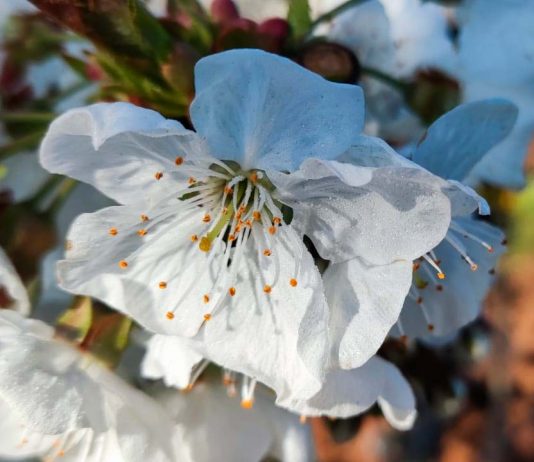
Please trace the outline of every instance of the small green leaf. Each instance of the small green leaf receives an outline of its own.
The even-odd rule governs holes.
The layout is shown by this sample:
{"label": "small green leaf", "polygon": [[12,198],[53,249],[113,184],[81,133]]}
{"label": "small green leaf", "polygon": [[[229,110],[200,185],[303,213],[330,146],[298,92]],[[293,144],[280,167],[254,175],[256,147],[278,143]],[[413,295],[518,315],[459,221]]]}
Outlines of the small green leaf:
{"label": "small green leaf", "polygon": [[76,297],[71,305],[58,319],[56,323],[56,333],[60,336],[74,342],[80,342],[87,336],[93,320],[93,306],[91,298],[79,296],[81,297]]}
{"label": "small green leaf", "polygon": [[287,19],[292,31],[293,36],[295,39],[299,39],[305,36],[309,32],[312,25],[312,21],[310,12],[310,8],[308,0],[289,0],[289,7]]}

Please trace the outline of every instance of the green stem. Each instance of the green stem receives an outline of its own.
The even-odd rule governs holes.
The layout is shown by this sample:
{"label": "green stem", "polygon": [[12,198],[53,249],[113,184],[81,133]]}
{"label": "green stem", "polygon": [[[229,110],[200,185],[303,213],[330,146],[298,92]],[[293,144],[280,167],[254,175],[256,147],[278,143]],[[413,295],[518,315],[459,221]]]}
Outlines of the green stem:
{"label": "green stem", "polygon": [[4,122],[22,122],[26,123],[45,122],[49,122],[55,118],[56,114],[52,112],[30,112],[19,111],[15,112],[0,112],[0,120]]}
{"label": "green stem", "polygon": [[361,69],[363,74],[367,74],[369,76],[376,78],[376,79],[388,84],[393,87],[397,89],[401,92],[404,93],[410,88],[410,84],[397,79],[383,72],[373,68],[362,66]]}
{"label": "green stem", "polygon": [[48,206],[44,212],[49,215],[52,216],[56,215],[59,210],[68,198],[76,185],[77,185],[77,181],[69,178],[63,178],[59,186],[56,194],[50,205]]}
{"label": "green stem", "polygon": [[312,22],[310,30],[312,31],[320,24],[331,20],[335,17],[340,14],[347,9],[357,5],[368,0],[349,0],[335,8],[330,11],[323,14],[319,16]]}

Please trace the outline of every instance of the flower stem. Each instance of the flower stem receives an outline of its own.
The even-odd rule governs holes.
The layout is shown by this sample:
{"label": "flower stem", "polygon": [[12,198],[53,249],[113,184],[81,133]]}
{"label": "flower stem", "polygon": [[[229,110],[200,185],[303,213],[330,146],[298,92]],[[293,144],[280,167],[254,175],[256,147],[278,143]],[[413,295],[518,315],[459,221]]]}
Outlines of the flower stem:
{"label": "flower stem", "polygon": [[310,30],[314,30],[319,24],[332,20],[335,17],[343,12],[347,9],[357,5],[367,0],[349,0],[335,8],[319,16],[312,22]]}

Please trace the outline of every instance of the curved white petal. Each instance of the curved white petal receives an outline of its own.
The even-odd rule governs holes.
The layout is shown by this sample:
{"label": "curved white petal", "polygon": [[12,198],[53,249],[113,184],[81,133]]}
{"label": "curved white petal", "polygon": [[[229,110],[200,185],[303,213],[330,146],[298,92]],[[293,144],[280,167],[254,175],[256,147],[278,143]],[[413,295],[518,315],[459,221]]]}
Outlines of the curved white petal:
{"label": "curved white petal", "polygon": [[377,168],[363,167],[332,161],[323,161],[308,158],[302,165],[300,170],[291,175],[269,174],[271,180],[277,185],[281,199],[294,209],[293,224],[311,239],[322,257],[335,262],[344,261],[358,256],[373,264],[386,264],[396,260],[409,260],[417,258],[437,245],[444,237],[450,221],[451,208],[449,200],[441,189],[445,182],[419,168],[391,167]]}
{"label": "curved white petal", "polygon": [[257,50],[233,50],[211,56],[200,60],[195,69],[196,96],[190,110],[195,128],[210,144],[214,157],[235,160],[245,169],[253,168],[272,169],[294,171],[306,157],[335,158],[348,147],[353,137],[361,131],[363,124],[363,98],[361,89],[357,86],[331,83],[287,59]]}
{"label": "curved white petal", "polygon": [[[90,184],[117,202],[125,204],[139,203],[143,201],[150,203],[167,196],[174,190],[180,189],[187,177],[175,163],[176,157],[181,156],[188,162],[200,162],[204,153],[203,144],[194,133],[183,128],[178,122],[166,119],[156,112],[126,103],[98,103],[93,105],[68,111],[52,122],[40,148],[40,160],[43,167],[53,173],[63,174]],[[155,176],[158,172],[163,174],[159,180]]]}
{"label": "curved white petal", "polygon": [[22,425],[25,432],[18,444],[1,446],[7,457],[14,457],[35,450],[39,456],[58,456],[64,452],[65,460],[126,461],[138,462],[149,460],[168,462],[175,461],[177,456],[171,422],[159,405],[127,384],[93,360],[68,346],[52,338],[53,331],[41,322],[24,320],[15,312],[0,312],[0,402],[7,413],[3,416],[3,425],[8,426],[6,434],[17,435],[17,431],[8,424]]}
{"label": "curved white petal", "polygon": [[447,179],[462,181],[469,175],[477,163],[487,154],[489,150],[503,140],[510,133],[517,119],[518,111],[516,106],[507,100],[499,99],[489,99],[465,104],[459,106],[442,116],[429,127],[425,137],[413,154],[412,160],[433,173]]}
{"label": "curved white petal", "polygon": [[[152,210],[127,206],[110,207],[91,214],[83,214],[74,222],[68,235],[68,249],[66,259],[58,263],[59,286],[70,292],[92,296],[131,316],[146,328],[156,333],[190,336],[196,334],[204,320],[203,297],[212,290],[221,267],[221,259],[215,258],[209,263],[207,254],[199,250],[198,243],[190,241],[193,234],[201,235],[203,214],[201,209],[185,212],[177,199],[171,199],[171,214],[159,216],[165,208],[164,203]],[[175,313],[172,321],[166,317],[169,312]],[[143,222],[140,216],[145,213],[149,221]],[[146,235],[141,236],[137,233],[141,230],[146,230]],[[118,232],[115,236],[109,234],[112,228]],[[126,262],[127,267],[121,268],[121,261]]]}
{"label": "curved white petal", "polygon": [[[312,396],[320,387],[326,368],[328,341],[327,335],[328,311],[319,272],[303,243],[288,226],[281,226],[271,242],[272,255],[268,257],[262,255],[263,248],[256,244],[250,238],[239,266],[235,297],[227,296],[227,302],[222,308],[211,313],[212,317],[204,326],[197,340],[201,342],[204,356],[217,364],[259,380],[275,390],[280,400],[289,394],[302,397]],[[291,284],[292,279],[298,282],[294,288]],[[270,288],[268,293],[264,292],[266,284]]]}
{"label": "curved white petal", "polygon": [[409,384],[396,367],[392,364],[378,357],[374,357],[361,367],[350,370],[335,369],[329,373],[321,391],[309,400],[288,400],[278,403],[295,412],[310,416],[327,416],[345,418],[363,413],[377,402],[382,409],[387,420],[397,429],[406,430],[411,428],[416,418],[415,398]]}
{"label": "curved white petal", "polygon": [[26,289],[12,264],[4,251],[0,247],[0,309],[11,309],[17,311],[26,317],[30,312],[30,303]]}
{"label": "curved white petal", "polygon": [[357,258],[346,262],[331,265],[323,275],[327,299],[331,310],[330,329],[333,345],[333,360],[344,369],[351,369],[363,365],[374,355],[382,344],[388,332],[398,319],[412,280],[412,261],[397,262],[381,266],[369,266]]}
{"label": "curved white petal", "polygon": [[187,388],[190,383],[192,369],[204,358],[191,348],[186,340],[176,336],[168,336],[155,334],[151,337],[147,343],[147,350],[141,364],[141,375],[146,378],[153,379],[162,379],[166,386],[183,389]]}
{"label": "curved white petal", "polygon": [[[423,337],[432,335],[440,337],[450,334],[472,321],[479,315],[482,303],[492,282],[495,265],[506,248],[502,245],[503,235],[501,231],[490,225],[474,218],[456,218],[453,223],[458,224],[467,232],[477,237],[493,247],[491,253],[480,244],[454,231],[449,231],[448,238],[454,239],[454,243],[461,246],[477,266],[476,272],[472,269],[446,239],[434,250],[436,257],[440,260],[439,264],[446,276],[444,280],[437,280],[433,274],[426,272],[421,268],[417,271],[416,280],[420,280],[418,293],[406,299],[400,318],[404,334],[410,337]],[[423,288],[423,281],[428,284]],[[417,304],[419,295],[421,299]],[[398,330],[393,331],[398,335]]]}
{"label": "curved white petal", "polygon": [[304,462],[312,460],[311,438],[308,426],[300,425],[297,417],[275,406],[273,400],[265,395],[266,390],[257,390],[253,409],[242,409],[238,399],[227,396],[224,387],[200,383],[192,391],[186,394],[168,391],[161,394],[159,400],[176,420],[178,429],[181,433],[181,439],[190,459],[196,462],[207,462],[215,460],[223,462],[258,462],[268,456],[276,457],[283,461]]}
{"label": "curved white petal", "polygon": [[0,191],[6,190],[10,191],[15,202],[20,202],[29,199],[34,195],[50,176],[39,164],[36,152],[21,152],[2,161],[0,165],[7,169],[6,176],[0,179]]}

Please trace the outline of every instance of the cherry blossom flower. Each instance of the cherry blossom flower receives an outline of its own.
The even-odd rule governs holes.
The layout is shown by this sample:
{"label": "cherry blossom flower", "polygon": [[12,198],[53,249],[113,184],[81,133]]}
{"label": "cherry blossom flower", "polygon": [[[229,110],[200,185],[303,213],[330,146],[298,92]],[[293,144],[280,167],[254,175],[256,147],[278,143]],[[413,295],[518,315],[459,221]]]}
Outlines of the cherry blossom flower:
{"label": "cherry blossom flower", "polygon": [[[53,122],[41,146],[40,159],[45,168],[89,183],[121,205],[78,217],[68,235],[66,259],[57,266],[61,286],[70,292],[91,295],[128,314],[151,332],[191,338],[202,344],[203,357],[265,383],[276,391],[279,399],[311,397],[321,389],[330,353],[329,318],[348,320],[354,312],[333,314],[348,306],[328,307],[322,276],[302,238],[305,234],[322,257],[335,266],[349,260],[355,261],[352,275],[363,278],[360,287],[346,287],[345,300],[362,298],[372,331],[359,337],[357,328],[344,337],[360,354],[342,360],[342,367],[350,368],[363,364],[375,353],[394,321],[388,308],[372,309],[376,298],[367,291],[390,293],[399,309],[411,283],[411,262],[440,243],[450,223],[451,195],[464,197],[461,190],[406,161],[404,165],[367,166],[363,155],[361,166],[331,160],[351,150],[364,151],[357,138],[363,123],[362,93],[358,86],[331,83],[285,59],[256,50],[234,50],[205,58],[196,65],[196,97],[189,111],[196,133],[154,112],[123,103],[99,104],[69,111]],[[367,270],[381,264],[382,270]]]}
{"label": "cherry blossom flower", "polygon": [[94,358],[54,338],[54,330],[42,322],[23,318],[15,311],[1,310],[0,315],[0,408],[2,412],[2,421],[0,425],[0,457],[43,457],[47,460],[77,461],[86,460],[135,462],[149,460],[165,462],[184,460],[174,445],[178,442],[171,420],[159,405],[141,392],[133,388],[98,363]]}

